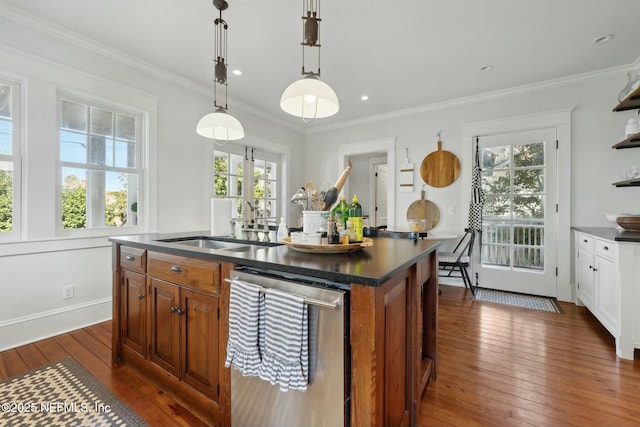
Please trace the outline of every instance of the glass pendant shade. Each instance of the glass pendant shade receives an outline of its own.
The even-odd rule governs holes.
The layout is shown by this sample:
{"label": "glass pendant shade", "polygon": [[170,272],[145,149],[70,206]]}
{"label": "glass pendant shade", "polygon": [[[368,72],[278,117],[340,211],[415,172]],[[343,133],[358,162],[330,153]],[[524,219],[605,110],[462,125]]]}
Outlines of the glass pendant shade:
{"label": "glass pendant shade", "polygon": [[331,116],[335,114],[339,111],[339,102],[336,94],[332,88],[327,84],[319,80],[314,75],[310,75],[296,81],[287,87],[282,95],[280,103],[281,108],[286,112],[292,115],[306,119],[323,118]]}
{"label": "glass pendant shade", "polygon": [[220,108],[212,113],[208,114],[201,118],[197,125],[196,131],[199,135],[217,140],[236,140],[244,138],[244,130],[242,125],[236,118],[229,114],[223,109]]}

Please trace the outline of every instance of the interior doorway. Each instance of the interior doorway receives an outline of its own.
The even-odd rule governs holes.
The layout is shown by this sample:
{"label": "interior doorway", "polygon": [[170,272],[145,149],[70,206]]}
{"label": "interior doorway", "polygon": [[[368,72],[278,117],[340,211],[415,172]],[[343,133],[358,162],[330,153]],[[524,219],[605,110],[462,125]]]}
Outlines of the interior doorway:
{"label": "interior doorway", "polygon": [[[371,209],[371,200],[377,200],[378,211],[386,210],[386,224],[389,229],[394,230],[395,224],[395,137],[346,144],[338,147],[338,170],[343,170],[350,159],[353,164],[351,173],[341,193],[351,198],[355,192],[364,208],[367,207],[370,218],[370,225],[373,225],[371,212],[375,212],[375,205]],[[379,181],[386,181],[386,187],[379,182],[377,193],[375,183],[370,182],[373,176],[370,167],[375,164],[386,165],[386,172],[379,175]],[[362,203],[362,198],[366,198],[366,204]],[[384,221],[380,216],[378,221]],[[380,167],[381,172],[384,167]]]}

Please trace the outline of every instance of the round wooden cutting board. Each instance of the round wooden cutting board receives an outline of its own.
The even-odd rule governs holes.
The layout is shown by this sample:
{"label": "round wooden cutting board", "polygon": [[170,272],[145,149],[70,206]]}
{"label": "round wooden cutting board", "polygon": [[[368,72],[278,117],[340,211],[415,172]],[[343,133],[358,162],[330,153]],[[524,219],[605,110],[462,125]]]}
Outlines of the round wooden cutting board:
{"label": "round wooden cutting board", "polygon": [[424,219],[426,220],[426,231],[433,229],[438,224],[440,217],[440,212],[438,207],[432,202],[428,200],[425,200],[425,191],[421,190],[421,199],[413,202],[408,208],[406,217],[408,221],[413,219],[417,220]]}
{"label": "round wooden cutting board", "polygon": [[458,158],[452,153],[442,149],[442,142],[438,139],[438,150],[429,154],[421,163],[420,172],[424,182],[433,187],[445,187],[453,183],[458,177],[460,173],[460,163]]}

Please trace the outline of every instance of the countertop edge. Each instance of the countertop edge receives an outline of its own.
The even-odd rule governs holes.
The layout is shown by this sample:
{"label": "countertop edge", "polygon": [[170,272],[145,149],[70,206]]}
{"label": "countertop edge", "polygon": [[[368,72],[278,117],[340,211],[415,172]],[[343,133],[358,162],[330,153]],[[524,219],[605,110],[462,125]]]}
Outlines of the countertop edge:
{"label": "countertop edge", "polygon": [[[414,264],[422,257],[436,250],[440,244],[440,240],[428,239],[423,241],[430,243],[424,249],[416,252],[383,274],[375,276],[371,276],[364,273],[358,274],[347,272],[327,270],[310,266],[303,266],[253,259],[244,255],[238,255],[221,250],[180,247],[157,240],[162,239],[189,236],[202,235],[202,232],[191,232],[189,233],[170,233],[166,234],[156,233],[109,237],[109,242],[121,244],[142,249],[162,251],[174,255],[209,259],[246,266],[275,270],[290,273],[311,276],[348,284],[357,284],[375,287],[379,287],[398,273]],[[277,251],[289,251],[285,245],[270,247],[266,249]],[[377,239],[388,239],[382,237]]]}
{"label": "countertop edge", "polygon": [[595,227],[573,226],[570,228],[575,231],[581,232],[605,239],[621,242],[625,242],[640,243],[640,232],[619,229],[612,227]]}

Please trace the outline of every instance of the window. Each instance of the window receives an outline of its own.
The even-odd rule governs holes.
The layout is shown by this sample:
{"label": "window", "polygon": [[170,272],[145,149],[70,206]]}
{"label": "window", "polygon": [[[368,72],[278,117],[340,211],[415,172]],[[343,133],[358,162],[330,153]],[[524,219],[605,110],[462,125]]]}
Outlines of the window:
{"label": "window", "polygon": [[242,153],[229,146],[226,151],[214,150],[214,196],[227,196],[235,201],[234,219],[240,218],[251,209],[253,218],[259,220],[261,224],[265,221],[270,225],[276,226],[280,215],[278,208],[281,199],[279,190],[281,162],[279,154],[263,152],[248,148]]}
{"label": "window", "polygon": [[134,227],[138,225],[138,212],[139,188],[141,172],[140,159],[141,144],[140,137],[141,115],[103,106],[99,106],[62,97],[59,104],[60,113],[59,134],[59,153],[60,167],[59,196],[60,216],[59,229],[64,230]]}
{"label": "window", "polygon": [[18,132],[20,128],[19,123],[19,86],[14,83],[0,81],[0,241],[18,237],[20,232],[19,222],[20,214],[20,160]]}

